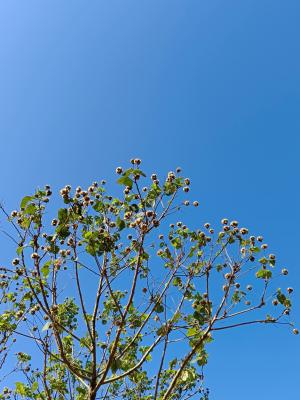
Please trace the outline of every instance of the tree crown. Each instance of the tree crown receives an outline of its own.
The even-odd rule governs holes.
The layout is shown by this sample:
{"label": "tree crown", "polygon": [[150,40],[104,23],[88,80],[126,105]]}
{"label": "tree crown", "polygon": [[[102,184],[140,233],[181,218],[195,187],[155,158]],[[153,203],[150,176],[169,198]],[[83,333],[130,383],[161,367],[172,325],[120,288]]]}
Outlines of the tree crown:
{"label": "tree crown", "polygon": [[[49,185],[23,198],[19,210],[12,211],[10,216],[1,205],[13,230],[8,233],[16,245],[16,255],[10,266],[1,267],[0,364],[5,376],[14,359],[13,370],[17,379],[13,388],[4,387],[0,399],[16,399],[61,400],[106,399],[159,400],[174,399],[207,398],[208,393],[203,386],[203,368],[207,362],[207,345],[213,340],[215,332],[253,324],[289,324],[295,335],[299,333],[290,320],[292,288],[275,289],[271,281],[289,273],[285,267],[276,273],[276,256],[268,252],[262,236],[253,236],[236,221],[223,220],[217,229],[207,222],[200,228],[194,229],[179,221],[169,224],[169,220],[188,206],[198,207],[198,202],[186,199],[190,190],[190,179],[183,177],[179,168],[161,181],[155,173],[144,187],[140,181],[147,179],[141,168],[139,159],[134,159],[129,169],[117,168],[118,182],[124,189],[117,197],[107,193],[105,181],[95,182],[85,190],[78,186],[73,192],[69,184],[59,191],[64,204],[53,218],[49,220],[48,205],[52,192]],[[19,343],[23,351],[14,352]]]}

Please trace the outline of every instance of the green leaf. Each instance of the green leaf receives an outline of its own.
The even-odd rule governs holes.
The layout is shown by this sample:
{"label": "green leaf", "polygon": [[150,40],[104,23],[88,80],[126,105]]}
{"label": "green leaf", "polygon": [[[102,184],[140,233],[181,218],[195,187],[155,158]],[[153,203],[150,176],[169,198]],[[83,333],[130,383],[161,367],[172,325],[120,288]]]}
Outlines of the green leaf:
{"label": "green leaf", "polygon": [[173,280],[173,286],[178,286],[182,284],[182,281],[180,277],[175,277]]}
{"label": "green leaf", "polygon": [[119,178],[117,182],[122,185],[128,186],[131,189],[133,185],[133,180],[127,176],[121,176],[123,177]]}
{"label": "green leaf", "polygon": [[32,196],[25,196],[22,200],[20,204],[20,208],[23,209],[25,208],[29,201],[30,202],[34,197]]}
{"label": "green leaf", "polygon": [[116,222],[117,226],[119,230],[120,231],[124,229],[125,228],[125,224],[124,220],[122,220],[118,215]]}
{"label": "green leaf", "polygon": [[174,238],[171,242],[173,246],[177,249],[181,248],[182,246],[182,244],[180,238],[176,237],[178,238]]}
{"label": "green leaf", "polygon": [[266,279],[270,279],[272,276],[272,272],[269,270],[262,269],[260,270],[256,273],[256,277],[259,278]]}
{"label": "green leaf", "polygon": [[199,331],[197,328],[193,327],[191,328],[189,328],[187,332],[187,335],[188,337],[195,336]]}
{"label": "green leaf", "polygon": [[158,303],[158,305],[157,303],[154,309],[157,313],[162,313],[164,311],[164,307],[163,305]]}
{"label": "green leaf", "polygon": [[277,293],[277,297],[278,301],[282,304],[284,304],[286,300],[286,296],[282,293],[280,289],[278,289]]}
{"label": "green leaf", "polygon": [[59,209],[58,213],[58,217],[61,223],[65,223],[67,221],[68,217],[68,210],[63,208]]}
{"label": "green leaf", "polygon": [[113,359],[113,360],[111,364],[111,370],[113,374],[119,369],[121,365],[121,361],[116,359]]}
{"label": "green leaf", "polygon": [[21,382],[16,382],[16,393],[22,395],[23,397],[26,393],[26,389],[25,385]]}
{"label": "green leaf", "polygon": [[32,203],[30,204],[26,207],[24,211],[25,213],[30,215],[34,215],[37,209],[37,207],[33,204]]}
{"label": "green leaf", "polygon": [[142,176],[145,177],[146,177],[146,175],[143,171],[139,169],[135,169],[133,173],[136,175],[137,175],[137,174]]}
{"label": "green leaf", "polygon": [[50,270],[50,266],[52,263],[53,262],[49,261],[45,263],[41,269],[41,271],[44,277],[47,278],[49,274]]}
{"label": "green leaf", "polygon": [[38,388],[38,381],[37,383],[36,381],[32,383],[32,385],[31,389],[33,392],[37,390]]}
{"label": "green leaf", "polygon": [[16,251],[16,252],[18,255],[19,257],[22,253],[24,248],[23,246],[19,246]]}
{"label": "green leaf", "polygon": [[70,231],[68,227],[69,226],[66,226],[62,224],[61,224],[57,227],[56,232],[57,233],[59,238],[64,240],[65,239],[70,235]]}

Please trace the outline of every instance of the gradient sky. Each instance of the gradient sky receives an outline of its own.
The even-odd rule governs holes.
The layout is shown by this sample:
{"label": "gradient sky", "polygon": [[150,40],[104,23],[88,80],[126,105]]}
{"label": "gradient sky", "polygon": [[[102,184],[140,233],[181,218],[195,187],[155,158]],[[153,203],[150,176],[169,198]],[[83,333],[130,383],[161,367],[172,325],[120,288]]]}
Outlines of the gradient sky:
{"label": "gradient sky", "polygon": [[[97,179],[115,180],[114,169],[132,157],[140,156],[147,171],[166,172],[180,164],[192,181],[194,196],[200,200],[199,223],[219,221],[223,216],[237,219],[257,234],[263,234],[281,264],[290,269],[288,282],[296,288],[294,319],[300,324],[299,232],[300,74],[300,0],[234,0],[154,0],[64,1],[10,0],[0,2],[0,155],[1,181],[0,198],[9,209],[16,208],[22,196],[47,183],[58,189],[65,184],[87,184]],[[294,399],[299,391],[299,376],[300,342],[287,327],[258,327],[219,333],[210,348],[210,359],[206,374],[206,381],[211,390],[211,400],[269,400]],[[0,263],[5,263],[12,257],[2,236]]]}

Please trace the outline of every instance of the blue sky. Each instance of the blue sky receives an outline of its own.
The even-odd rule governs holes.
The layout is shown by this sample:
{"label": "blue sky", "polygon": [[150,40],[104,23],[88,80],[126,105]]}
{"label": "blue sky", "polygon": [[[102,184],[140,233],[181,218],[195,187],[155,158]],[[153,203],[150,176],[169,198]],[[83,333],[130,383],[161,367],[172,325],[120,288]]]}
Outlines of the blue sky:
{"label": "blue sky", "polygon": [[[83,185],[100,178],[115,180],[114,168],[134,156],[141,157],[147,171],[165,172],[180,165],[193,182],[193,192],[200,201],[199,222],[218,221],[224,216],[240,220],[254,232],[262,233],[282,264],[290,268],[289,281],[296,289],[294,319],[300,324],[299,232],[300,68],[300,4],[298,0],[186,1],[169,0],[153,1],[138,0],[82,1],[10,1],[0,3],[0,156],[1,178],[0,199],[11,209],[17,206],[21,197],[39,186],[49,183],[57,189],[66,184]],[[212,400],[238,400],[294,398],[298,391],[300,346],[298,338],[293,336],[289,329],[272,327],[265,329],[258,327],[220,334],[210,349],[210,363],[206,374]],[[0,260],[3,264],[11,255],[3,246]]]}

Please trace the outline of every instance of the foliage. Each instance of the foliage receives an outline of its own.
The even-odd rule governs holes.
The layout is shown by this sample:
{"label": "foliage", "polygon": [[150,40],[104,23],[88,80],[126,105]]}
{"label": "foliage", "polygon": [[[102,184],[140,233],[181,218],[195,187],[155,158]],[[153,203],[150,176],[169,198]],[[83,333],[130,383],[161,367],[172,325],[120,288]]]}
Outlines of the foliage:
{"label": "foliage", "polygon": [[[288,288],[286,293],[278,289],[270,292],[276,261],[275,255],[266,253],[267,246],[261,237],[250,236],[247,228],[240,228],[237,221],[221,220],[221,230],[217,233],[208,222],[200,229],[194,229],[179,221],[166,225],[165,221],[191,204],[184,197],[190,190],[190,180],[181,176],[179,168],[160,182],[156,174],[152,174],[149,185],[142,188],[140,181],[146,177],[136,158],[128,170],[117,167],[118,183],[124,189],[122,195],[112,196],[107,193],[105,182],[95,182],[85,190],[79,187],[73,193],[67,184],[60,192],[64,204],[51,222],[46,209],[52,194],[49,186],[23,198],[19,209],[8,215],[1,206],[15,232],[16,254],[11,266],[1,268],[1,314],[0,318],[1,366],[4,371],[4,384],[8,369],[15,358],[13,371],[16,375],[15,387],[2,389],[0,399],[74,400],[93,399],[164,400],[169,399],[208,398],[208,393],[203,387],[203,368],[208,360],[207,346],[213,339],[215,332],[249,324],[269,324],[284,323],[292,325],[288,318],[290,313],[292,288]],[[262,312],[270,299],[275,309],[272,315]],[[12,352],[19,344],[30,351]],[[287,275],[288,271],[282,268],[281,275]],[[191,205],[197,208],[199,202],[195,201]]]}

